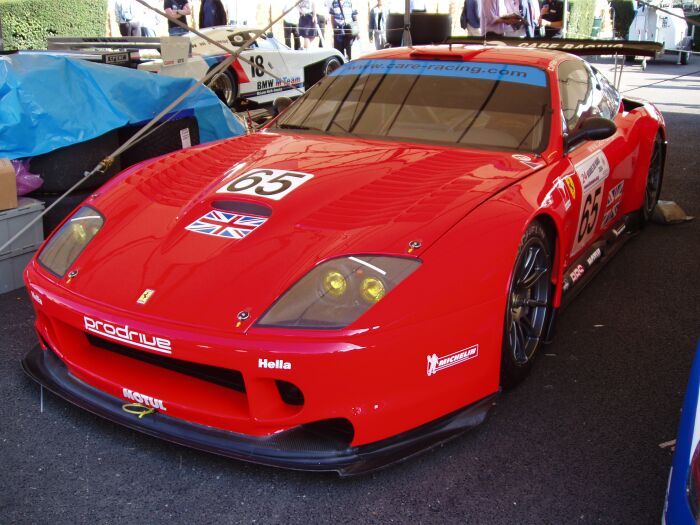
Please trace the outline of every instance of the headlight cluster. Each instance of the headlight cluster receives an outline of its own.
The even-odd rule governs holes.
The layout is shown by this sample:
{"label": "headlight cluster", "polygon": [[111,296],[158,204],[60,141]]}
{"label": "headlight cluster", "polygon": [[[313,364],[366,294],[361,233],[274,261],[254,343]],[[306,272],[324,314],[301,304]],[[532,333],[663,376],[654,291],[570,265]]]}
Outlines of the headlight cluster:
{"label": "headlight cluster", "polygon": [[88,206],[84,206],[74,213],[72,217],[62,225],[60,229],[53,235],[38,257],[38,261],[46,268],[62,278],[81,252],[94,237],[103,225],[104,219],[100,213]]}
{"label": "headlight cluster", "polygon": [[342,328],[352,323],[409,275],[420,265],[420,261],[411,258],[380,256],[354,256],[333,259],[323,263],[312,270],[282,296],[258,321],[257,326],[317,329],[333,329]]}

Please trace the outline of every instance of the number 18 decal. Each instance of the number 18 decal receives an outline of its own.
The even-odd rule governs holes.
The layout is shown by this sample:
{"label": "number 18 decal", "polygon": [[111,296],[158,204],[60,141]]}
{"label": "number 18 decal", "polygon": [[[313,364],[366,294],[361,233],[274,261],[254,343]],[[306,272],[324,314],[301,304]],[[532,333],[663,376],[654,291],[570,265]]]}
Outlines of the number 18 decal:
{"label": "number 18 decal", "polygon": [[313,175],[305,173],[276,169],[256,169],[247,172],[219,189],[216,193],[252,195],[276,200],[280,200],[286,195],[313,177]]}

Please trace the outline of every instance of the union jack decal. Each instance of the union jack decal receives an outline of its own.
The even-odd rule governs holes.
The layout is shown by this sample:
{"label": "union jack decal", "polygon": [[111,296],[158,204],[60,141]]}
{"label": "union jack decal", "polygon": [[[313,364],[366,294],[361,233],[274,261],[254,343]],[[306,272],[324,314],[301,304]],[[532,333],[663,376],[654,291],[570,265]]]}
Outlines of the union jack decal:
{"label": "union jack decal", "polygon": [[216,210],[212,210],[189,225],[184,229],[197,233],[233,239],[242,239],[267,221],[266,217],[253,216],[230,213]]}

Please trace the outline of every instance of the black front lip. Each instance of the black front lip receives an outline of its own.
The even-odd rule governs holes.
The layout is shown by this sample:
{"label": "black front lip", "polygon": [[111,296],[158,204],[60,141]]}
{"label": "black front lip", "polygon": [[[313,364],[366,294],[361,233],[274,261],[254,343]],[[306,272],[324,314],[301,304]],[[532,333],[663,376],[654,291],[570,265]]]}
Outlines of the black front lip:
{"label": "black front lip", "polygon": [[22,365],[27,375],[63,399],[104,418],[149,435],[182,445],[227,457],[264,465],[304,471],[336,471],[343,477],[369,472],[402,460],[428,449],[482,423],[486,417],[496,393],[484,398],[469,406],[417,428],[377,442],[352,448],[338,441],[322,440],[301,426],[271,436],[256,437],[220,430],[171,417],[159,412],[140,418],[123,410],[124,400],[109,395],[72,376],[61,360],[50,350],[42,350],[38,344],[23,358]]}

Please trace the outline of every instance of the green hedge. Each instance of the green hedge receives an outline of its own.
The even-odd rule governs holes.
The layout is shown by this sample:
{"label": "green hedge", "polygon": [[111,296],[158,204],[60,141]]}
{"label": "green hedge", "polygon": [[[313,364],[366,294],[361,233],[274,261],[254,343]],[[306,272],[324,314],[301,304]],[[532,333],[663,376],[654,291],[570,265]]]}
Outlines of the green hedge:
{"label": "green hedge", "polygon": [[0,0],[0,13],[4,44],[5,49],[46,49],[46,36],[104,36],[106,31],[107,9],[108,0]]}
{"label": "green hedge", "polygon": [[591,34],[593,26],[594,12],[596,0],[573,0],[571,4],[567,30],[567,38],[589,38]]}

